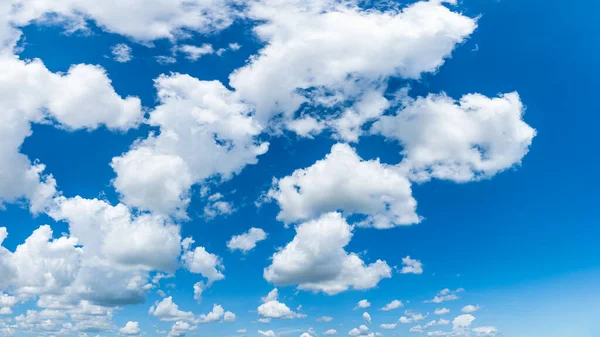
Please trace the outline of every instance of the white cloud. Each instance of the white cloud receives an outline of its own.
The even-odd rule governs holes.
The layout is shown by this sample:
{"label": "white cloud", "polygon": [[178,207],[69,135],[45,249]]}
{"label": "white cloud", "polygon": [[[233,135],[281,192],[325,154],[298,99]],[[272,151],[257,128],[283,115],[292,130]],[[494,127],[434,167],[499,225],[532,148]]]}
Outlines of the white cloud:
{"label": "white cloud", "polygon": [[272,301],[277,300],[279,295],[278,293],[278,289],[276,288],[272,289],[267,295],[267,296],[261,298],[261,301],[264,303]]}
{"label": "white cloud", "polygon": [[214,219],[216,216],[223,215],[227,215],[232,214],[235,210],[231,202],[229,202],[222,200],[223,196],[219,193],[216,193],[208,198],[208,203],[204,209],[204,217],[208,220]]}
{"label": "white cloud", "polygon": [[[219,321],[224,317],[225,311],[222,306],[215,304],[211,312],[207,314],[203,314],[199,316],[199,320],[197,320],[201,323],[209,323]],[[232,313],[229,313],[230,319]],[[233,315],[233,319],[235,319],[235,315]]]}
{"label": "white cloud", "polygon": [[404,312],[404,316],[401,316],[399,320],[400,323],[407,324],[415,323],[422,320],[426,318],[427,316],[420,313],[417,313],[407,310]]}
{"label": "white cloud", "polygon": [[407,178],[395,167],[380,163],[379,160],[364,161],[357,154],[354,149],[346,144],[339,143],[332,147],[331,153],[308,168],[295,170],[292,175],[279,179],[268,193],[269,197],[275,199],[282,209],[276,218],[287,223],[314,218],[325,212],[343,210],[345,215],[356,214],[364,214],[368,217],[358,225],[365,226],[372,226],[376,228],[390,228],[396,226],[417,223],[421,220],[416,213],[416,201],[412,196],[411,185]]}
{"label": "white cloud", "polygon": [[129,152],[113,159],[111,165],[118,176],[112,182],[126,204],[155,212],[174,214],[185,217],[185,210],[189,202],[189,190],[192,185],[214,176],[226,179],[239,172],[248,164],[256,164],[257,156],[267,152],[268,143],[261,143],[254,138],[262,132],[262,128],[252,117],[250,107],[241,102],[237,94],[230,91],[217,81],[201,81],[188,75],[173,74],[160,76],[155,82],[158,93],[159,105],[150,113],[149,124],[161,128],[158,135],[151,134],[145,139],[134,144]]}
{"label": "white cloud", "polygon": [[336,335],[338,332],[334,329],[330,329],[326,331],[322,334],[327,335]]}
{"label": "white cloud", "polygon": [[439,308],[434,311],[434,314],[438,315],[442,315],[446,314],[450,312],[450,310],[446,308]]}
{"label": "white cloud", "polygon": [[424,327],[427,328],[437,326],[449,325],[450,323],[450,321],[442,318],[438,320],[433,320],[427,323],[426,323]]}
{"label": "white cloud", "polygon": [[382,310],[385,311],[388,311],[396,309],[404,306],[404,305],[402,302],[402,301],[396,299],[394,300],[393,300],[380,309]]}
{"label": "white cloud", "polygon": [[442,290],[431,300],[425,301],[425,303],[441,303],[447,301],[456,300],[460,298],[456,294],[464,291],[464,289],[460,288],[454,291],[451,291],[451,290],[447,288]]}
{"label": "white cloud", "polygon": [[303,314],[299,314],[293,311],[286,305],[276,300],[271,300],[260,305],[257,309],[259,315],[264,318],[276,318],[287,319],[300,318],[305,316]]}
{"label": "white cloud", "polygon": [[364,321],[369,324],[371,324],[371,317],[369,313],[368,312],[364,312],[362,316]]}
{"label": "white cloud", "polygon": [[359,336],[364,337],[373,337],[376,335],[370,331],[368,327],[364,325],[360,325],[359,328],[354,328],[349,331],[348,335],[351,336],[355,337]]}
{"label": "white cloud", "polygon": [[482,308],[478,305],[466,305],[460,310],[464,313],[472,313],[477,311],[481,309]]}
{"label": "white cloud", "polygon": [[423,333],[423,327],[421,325],[417,325],[412,327],[409,329],[409,332],[414,333]]}
{"label": "white cloud", "polygon": [[215,52],[211,44],[203,44],[202,46],[184,45],[178,47],[178,50],[186,55],[187,59],[191,61],[197,61],[201,57],[205,55],[212,54]]}
{"label": "white cloud", "polygon": [[276,335],[273,330],[269,330],[265,331],[261,330],[258,330],[258,333],[263,336],[266,337],[276,337]]}
{"label": "white cloud", "polygon": [[267,239],[267,234],[263,229],[253,227],[249,229],[246,233],[234,236],[227,243],[227,247],[231,250],[240,250],[245,253],[255,248],[256,244],[261,241]]}
{"label": "white cloud", "polygon": [[194,242],[194,240],[190,238],[186,238],[182,242],[183,249],[184,251],[181,257],[183,264],[190,272],[200,274],[208,279],[207,286],[210,286],[213,282],[224,279],[225,277],[222,271],[224,269],[221,258],[214,254],[207,252],[205,248],[200,246],[192,250],[191,251],[191,246]]}
{"label": "white cloud", "polygon": [[498,329],[492,326],[483,326],[481,327],[477,327],[472,329],[472,331],[477,335],[475,336],[488,337],[495,337],[498,333]]}
{"label": "white cloud", "polygon": [[296,235],[292,241],[273,255],[271,265],[264,270],[264,278],[268,281],[282,286],[297,284],[300,290],[322,291],[328,294],[334,294],[345,291],[351,287],[355,289],[369,289],[375,287],[382,278],[391,278],[391,269],[386,262],[379,260],[367,265],[357,254],[345,252],[344,247],[351,241],[353,228],[342,217],[340,213],[327,213],[317,219],[300,224],[296,228]]}
{"label": "white cloud", "polygon": [[456,317],[452,322],[453,326],[453,330],[458,331],[468,328],[476,318],[472,315],[468,314],[464,314]]}
{"label": "white cloud", "polygon": [[394,329],[396,328],[397,324],[398,323],[394,323],[392,324],[382,324],[381,323],[380,328],[389,330]]}
{"label": "white cloud", "polygon": [[363,299],[359,301],[356,306],[355,309],[360,308],[367,308],[371,306],[371,303],[367,300],[365,299]]}
{"label": "white cloud", "polygon": [[419,261],[415,259],[411,259],[410,256],[406,256],[406,257],[402,259],[403,266],[400,272],[403,274],[422,274],[423,272],[422,263]]}
{"label": "white cloud", "polygon": [[238,333],[243,333],[241,334],[246,333],[247,330],[245,329],[239,329],[235,331]]}
{"label": "white cloud", "polygon": [[[254,30],[259,39],[267,44],[250,63],[230,75],[230,85],[238,91],[243,99],[256,105],[261,123],[269,120],[271,116],[281,112],[290,120],[302,103],[309,100],[316,104],[331,106],[369,91],[380,90],[388,77],[419,78],[422,72],[432,72],[438,69],[454,48],[473,32],[476,26],[475,20],[451,11],[437,1],[431,2],[422,1],[407,7],[402,11],[390,10],[385,12],[374,9],[367,10],[359,9],[353,1],[344,2],[332,1],[289,1],[261,0],[252,3],[247,16],[262,22]],[[316,89],[307,95],[302,95],[301,90]]]}
{"label": "white cloud", "polygon": [[10,19],[17,26],[24,26],[33,21],[37,20],[43,22],[44,17],[55,13],[54,21],[63,21],[72,30],[86,28],[88,20],[94,21],[98,26],[107,31],[130,37],[135,40],[147,42],[159,39],[173,39],[189,36],[185,31],[192,31],[202,33],[209,33],[226,28],[232,23],[236,14],[230,1],[196,0],[187,1],[179,0],[174,1],[162,0],[154,1],[150,4],[142,0],[137,0],[125,2],[114,0],[107,0],[100,3],[88,0],[72,0],[56,2],[42,2],[31,0],[18,0],[13,3],[13,8]]}
{"label": "white cloud", "polygon": [[133,59],[132,52],[132,48],[128,45],[124,43],[120,43],[111,47],[111,52],[114,60],[120,63],[125,63],[130,61]]}
{"label": "white cloud", "polygon": [[171,296],[168,297],[164,298],[159,302],[156,302],[149,310],[149,314],[158,318],[162,321],[194,321],[195,319],[194,314],[191,312],[180,311],[178,305],[174,303]]}
{"label": "white cloud", "polygon": [[139,335],[140,332],[139,323],[135,321],[128,321],[123,328],[119,329],[119,333],[123,335],[128,335],[130,336]]}
{"label": "white cloud", "polygon": [[444,95],[431,95],[413,100],[409,99],[404,102],[405,107],[392,116],[384,116],[374,123],[372,130],[389,139],[396,140],[403,145],[402,154],[404,158],[400,165],[410,176],[412,180],[423,181],[433,178],[464,182],[490,177],[519,163],[527,153],[536,131],[522,120],[524,108],[518,94],[514,92],[491,98],[478,94],[469,94],[456,101]]}
{"label": "white cloud", "polygon": [[168,337],[180,337],[184,336],[187,332],[193,331],[197,329],[197,326],[194,326],[187,322],[182,321],[179,321],[175,322],[170,331],[168,334]]}
{"label": "white cloud", "polygon": [[226,311],[223,316],[223,321],[226,322],[234,322],[236,320],[236,316],[233,312],[227,311]]}

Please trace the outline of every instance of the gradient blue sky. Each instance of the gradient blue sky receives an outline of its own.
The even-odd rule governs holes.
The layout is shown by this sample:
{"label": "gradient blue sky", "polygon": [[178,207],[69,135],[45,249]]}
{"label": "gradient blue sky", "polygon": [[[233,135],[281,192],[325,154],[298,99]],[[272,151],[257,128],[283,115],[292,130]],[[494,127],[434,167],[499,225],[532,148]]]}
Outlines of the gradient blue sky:
{"label": "gradient blue sky", "polygon": [[[392,266],[402,267],[402,258],[409,256],[423,263],[423,272],[417,275],[396,273],[367,290],[349,290],[333,295],[297,290],[295,285],[278,286],[279,300],[295,312],[300,304],[306,318],[274,319],[269,323],[258,323],[260,299],[277,286],[265,280],[263,273],[274,253],[293,239],[296,231],[275,218],[281,208],[275,201],[258,207],[254,203],[271,187],[272,179],[287,176],[324,158],[337,141],[329,130],[312,138],[302,138],[289,131],[263,136],[271,142],[267,152],[228,181],[210,184],[212,193],[221,193],[235,208],[235,212],[208,219],[202,213],[208,201],[199,195],[202,183],[193,185],[187,220],[176,219],[183,237],[193,237],[197,245],[222,258],[225,279],[216,281],[203,292],[200,304],[193,298],[193,285],[203,278],[182,268],[171,278],[162,280],[159,288],[183,310],[205,315],[217,304],[236,314],[236,321],[201,324],[187,335],[204,336],[260,336],[257,331],[273,330],[277,336],[299,336],[313,327],[319,337],[328,329],[335,329],[342,337],[363,323],[362,312],[367,311],[372,316],[371,331],[388,336],[422,336],[408,331],[414,324],[400,324],[393,330],[380,329],[380,324],[397,322],[406,309],[431,315],[420,324],[440,318],[432,313],[436,308],[447,307],[451,313],[441,316],[452,321],[466,304],[481,305],[470,328],[492,326],[499,330],[498,336],[515,337],[599,337],[600,293],[600,230],[595,189],[599,186],[596,126],[600,118],[594,101],[600,86],[597,62],[600,43],[596,18],[600,4],[594,1],[464,0],[447,8],[471,18],[479,16],[476,30],[454,48],[452,54],[436,72],[423,75],[420,80],[391,79],[390,88],[410,85],[410,97],[444,92],[455,99],[472,92],[490,97],[517,90],[526,109],[522,120],[538,132],[521,163],[479,181],[460,183],[435,179],[412,185],[418,214],[425,219],[419,224],[388,229],[357,228],[346,252],[359,252],[367,264],[382,259]],[[51,72],[66,72],[72,65],[81,63],[102,66],[119,96],[138,96],[148,112],[158,104],[153,80],[162,74],[183,73],[204,80],[217,80],[227,85],[229,75],[266,45],[252,34],[253,20],[240,20],[221,31],[208,34],[194,33],[184,43],[193,45],[212,44],[215,49],[238,43],[242,48],[190,61],[179,53],[175,64],[157,64],[155,56],[171,54],[171,48],[183,42],[157,38],[150,44],[108,31],[89,22],[90,31],[65,33],[65,24],[29,23],[22,28],[20,60],[39,58]],[[128,151],[134,141],[159,128],[143,125],[120,133],[102,128],[70,131],[49,123],[34,124],[20,151],[32,160],[37,159],[57,181],[58,189],[65,197],[101,198],[116,206],[121,198],[111,183],[117,174],[110,165],[111,159]],[[50,224],[56,238],[69,231],[68,223],[57,221],[45,214],[32,215],[24,198],[17,202],[7,202],[0,214],[0,227],[6,227],[9,234],[1,245],[12,252],[41,225]],[[68,331],[66,335],[113,336],[129,321],[139,322],[141,334],[160,337],[159,331],[169,331],[174,322],[166,322],[147,314],[150,307],[162,298],[155,287],[145,295],[143,303],[121,305],[115,311],[110,330]],[[378,159],[393,166],[401,161],[401,145],[378,135],[365,135],[352,145],[363,160]],[[58,335],[55,331],[42,332],[16,326],[15,317],[31,310],[42,310],[34,298],[20,301],[12,307],[13,314],[0,316],[0,320],[17,336]],[[226,241],[252,227],[262,228],[269,236],[246,254],[227,249]],[[440,303],[423,303],[443,289],[465,288],[457,300]],[[114,61],[110,48],[120,42],[131,46],[133,59],[125,64]],[[379,309],[394,299],[403,300],[404,307],[391,311]],[[372,303],[370,308],[353,310],[362,298]],[[15,285],[0,290],[18,297]],[[451,334],[452,324],[425,331],[441,330]],[[333,322],[316,322],[321,315],[334,317]]]}

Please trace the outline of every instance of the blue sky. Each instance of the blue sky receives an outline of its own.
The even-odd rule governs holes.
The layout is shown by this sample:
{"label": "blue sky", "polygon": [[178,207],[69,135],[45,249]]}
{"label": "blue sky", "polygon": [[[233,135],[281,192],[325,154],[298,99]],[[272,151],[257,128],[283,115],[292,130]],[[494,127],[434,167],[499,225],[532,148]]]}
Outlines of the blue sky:
{"label": "blue sky", "polygon": [[[74,0],[45,4],[19,0],[0,9],[0,75],[0,203],[0,335],[31,336],[330,336],[415,336],[591,337],[598,335],[600,263],[599,230],[594,187],[598,185],[595,93],[599,83],[596,53],[600,48],[594,14],[600,7],[594,2],[464,0],[457,2],[341,2],[333,0],[184,1],[133,1],[128,4]],[[112,50],[121,44],[127,49],[120,61]],[[397,309],[381,310],[395,299],[403,302]]]}

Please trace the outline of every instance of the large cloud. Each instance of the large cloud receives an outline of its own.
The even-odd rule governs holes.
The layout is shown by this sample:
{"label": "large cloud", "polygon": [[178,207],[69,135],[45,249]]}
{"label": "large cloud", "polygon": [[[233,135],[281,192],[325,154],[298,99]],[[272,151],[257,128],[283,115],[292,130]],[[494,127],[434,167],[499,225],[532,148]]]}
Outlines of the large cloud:
{"label": "large cloud", "polygon": [[264,276],[267,281],[283,286],[297,284],[299,289],[324,292],[328,294],[335,294],[351,288],[358,289],[367,289],[375,287],[382,278],[391,278],[391,269],[385,261],[378,260],[370,264],[366,264],[357,254],[345,252],[344,248],[351,240],[353,227],[349,225],[339,213],[327,213],[317,219],[300,224],[296,228],[296,235],[292,241],[272,256],[272,264],[264,270]]}
{"label": "large cloud", "polygon": [[[373,9],[366,10],[358,7],[355,0],[342,2],[326,0],[298,1],[259,0],[251,3],[248,17],[262,22],[253,30],[259,39],[265,42],[266,46],[244,66],[230,76],[230,82],[244,100],[253,103],[256,107],[259,120],[264,123],[274,115],[283,113],[289,123],[294,113],[306,101],[317,105],[332,106],[348,100],[357,100],[365,104],[355,106],[354,116],[347,116],[346,121],[337,126],[343,137],[355,140],[358,127],[368,119],[379,116],[387,104],[381,95],[385,87],[385,80],[392,76],[416,79],[423,73],[436,71],[450,54],[457,44],[465,40],[476,28],[477,21],[450,10],[438,1],[423,1],[413,4],[402,10],[391,9],[384,11]],[[301,119],[306,122],[301,129],[304,134],[320,127],[314,121]],[[364,94],[369,95],[369,103],[361,99]]]}
{"label": "large cloud", "polygon": [[168,76],[162,75],[154,82],[158,92],[159,105],[150,113],[149,124],[160,127],[159,135],[151,134],[141,142],[134,144],[131,150],[119,157],[114,158],[111,164],[117,174],[113,184],[122,197],[123,201],[129,205],[156,212],[185,215],[185,209],[189,201],[188,191],[192,185],[214,176],[226,179],[239,172],[247,165],[257,163],[257,156],[267,152],[268,143],[261,143],[255,138],[262,132],[262,128],[252,117],[252,108],[241,102],[237,94],[227,89],[219,81],[201,81],[187,75],[173,74]]}
{"label": "large cloud", "polygon": [[401,166],[408,171],[413,180],[424,181],[433,178],[464,182],[489,177],[520,163],[528,151],[536,131],[522,120],[524,109],[518,94],[514,92],[491,98],[478,94],[469,94],[456,101],[445,95],[431,95],[404,102],[405,107],[392,116],[381,117],[373,126],[373,131],[391,140],[396,140],[402,144],[404,157]]}
{"label": "large cloud", "polygon": [[93,0],[66,0],[48,1],[26,0],[12,0],[13,9],[10,18],[13,25],[22,26],[34,21],[43,21],[48,15],[53,15],[55,20],[63,21],[71,29],[82,29],[86,27],[88,20],[92,20],[99,26],[108,31],[130,37],[137,40],[148,41],[164,38],[173,39],[188,35],[190,31],[208,33],[228,27],[236,17],[232,5],[233,1],[213,0],[154,0],[150,2],[143,0],[126,1],[112,0],[98,2]]}
{"label": "large cloud", "polygon": [[372,226],[378,228],[388,228],[401,225],[407,225],[420,222],[420,218],[416,213],[416,202],[411,193],[411,185],[408,179],[396,167],[380,163],[378,160],[363,161],[349,145],[339,143],[333,146],[330,154],[306,169],[298,169],[289,176],[279,179],[268,193],[269,197],[275,199],[282,209],[277,218],[287,223],[318,217],[322,213],[341,210],[347,215],[356,214],[363,214],[367,216],[359,225]]}

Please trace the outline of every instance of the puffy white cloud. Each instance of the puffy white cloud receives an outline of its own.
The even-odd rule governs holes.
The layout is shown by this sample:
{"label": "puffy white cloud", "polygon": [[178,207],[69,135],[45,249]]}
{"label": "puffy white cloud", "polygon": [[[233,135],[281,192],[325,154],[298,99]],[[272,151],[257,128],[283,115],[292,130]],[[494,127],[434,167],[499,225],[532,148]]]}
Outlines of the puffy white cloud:
{"label": "puffy white cloud", "polygon": [[415,323],[422,320],[426,318],[427,316],[420,313],[417,313],[407,310],[404,313],[404,315],[400,317],[399,322],[404,324],[408,324]]}
{"label": "puffy white cloud", "polygon": [[425,303],[441,303],[447,301],[456,300],[459,298],[457,294],[464,291],[464,289],[460,288],[454,291],[449,290],[451,289],[446,288],[442,290],[431,300],[425,301]]}
{"label": "puffy white cloud", "polygon": [[360,96],[362,92],[377,90],[389,76],[400,76],[406,78],[419,78],[421,73],[436,71],[455,47],[473,32],[476,26],[475,20],[451,11],[436,1],[421,1],[409,6],[401,11],[393,9],[386,11],[360,9],[353,1],[291,1],[261,0],[251,3],[248,13],[249,18],[262,21],[253,31],[266,45],[247,65],[239,69],[230,76],[230,82],[243,99],[255,105],[261,122],[267,122],[274,114],[283,113],[290,120],[295,111],[306,101],[328,106]]}
{"label": "puffy white cloud", "polygon": [[73,198],[58,197],[49,214],[56,220],[62,220],[68,222],[70,234],[78,238],[78,243],[85,247],[86,255],[105,257],[112,261],[125,265],[140,266],[148,270],[154,269],[172,271],[178,267],[178,258],[181,252],[179,226],[172,224],[168,218],[150,214],[134,215],[129,207],[122,204],[114,206],[105,201],[96,199],[85,199],[78,196]]}
{"label": "puffy white cloud", "polygon": [[335,294],[346,290],[351,287],[355,289],[367,289],[375,287],[382,278],[391,278],[391,269],[386,262],[380,260],[367,265],[357,254],[345,252],[344,247],[350,242],[353,229],[339,213],[327,213],[316,219],[301,224],[296,227],[296,235],[292,241],[273,255],[271,265],[264,270],[264,276],[267,281],[283,286],[297,284],[300,290],[322,291],[328,294]]}
{"label": "puffy white cloud", "polygon": [[409,329],[409,332],[414,333],[422,333],[423,331],[423,327],[421,325],[417,325],[412,327]]}
{"label": "puffy white cloud", "polygon": [[235,331],[238,333],[242,333],[242,334],[246,333],[247,330],[245,329],[239,329]]}
{"label": "puffy white cloud", "polygon": [[191,61],[197,61],[201,56],[211,54],[215,52],[211,44],[204,44],[201,46],[187,45],[183,45],[177,48],[179,51],[187,55],[185,57]]}
{"label": "puffy white cloud", "polygon": [[369,313],[368,312],[364,312],[362,316],[364,321],[369,324],[371,324],[371,317]]}
{"label": "puffy white cloud", "polygon": [[481,306],[477,305],[466,305],[460,310],[464,313],[472,313],[477,311],[481,309]]}
{"label": "puffy white cloud", "polygon": [[194,326],[187,322],[181,321],[177,321],[172,327],[169,333],[168,332],[168,337],[180,337],[184,336],[187,332],[193,331],[197,329],[197,326]]}
{"label": "puffy white cloud", "polygon": [[211,195],[208,199],[208,203],[204,209],[204,216],[207,220],[211,220],[220,215],[227,215],[232,214],[235,210],[232,203],[222,200],[223,194],[218,193]]}
{"label": "puffy white cloud", "polygon": [[158,92],[159,105],[150,114],[148,124],[161,128],[158,135],[151,134],[145,139],[134,144],[129,152],[113,159],[111,165],[118,176],[112,182],[126,204],[156,212],[185,216],[185,210],[189,201],[189,190],[192,185],[211,177],[217,176],[221,179],[227,179],[242,170],[245,165],[257,163],[257,156],[267,152],[268,143],[262,143],[255,139],[262,131],[262,127],[252,117],[250,107],[240,101],[238,94],[227,89],[219,81],[201,81],[188,75],[173,74],[161,76],[154,81]]}
{"label": "puffy white cloud", "polygon": [[[225,311],[222,307],[222,306],[214,304],[211,312],[207,314],[204,314],[200,315],[199,320],[200,323],[209,323],[218,321],[222,319],[225,313]],[[230,314],[229,316],[233,313],[228,313]]]}
{"label": "puffy white cloud", "polygon": [[406,257],[402,259],[403,266],[400,272],[403,274],[422,274],[423,272],[422,263],[419,261],[415,259],[411,259],[410,256],[406,256]]}
{"label": "puffy white cloud", "polygon": [[135,321],[128,321],[123,328],[119,329],[119,333],[123,335],[131,335],[129,336],[138,335],[140,332],[139,323]]}
{"label": "puffy white cloud", "polygon": [[367,308],[371,306],[371,303],[367,300],[365,299],[363,299],[359,301],[356,306],[355,309],[360,308]]}
{"label": "puffy white cloud", "polygon": [[128,45],[124,43],[120,43],[111,47],[111,53],[115,61],[121,63],[125,63],[130,61],[133,59],[132,52],[132,48]]}
{"label": "puffy white cloud", "polygon": [[326,331],[322,334],[327,335],[336,335],[338,332],[334,329],[330,329]]}
{"label": "puffy white cloud", "polygon": [[442,318],[438,320],[433,320],[427,323],[426,323],[424,327],[427,328],[437,326],[449,325],[450,323],[450,321]]}
{"label": "puffy white cloud", "polygon": [[404,305],[401,300],[394,299],[383,307],[382,306],[381,310],[386,311],[388,311],[396,309],[404,306]]}
{"label": "puffy white cloud", "polygon": [[345,215],[356,214],[363,214],[368,216],[358,225],[365,226],[372,226],[376,228],[389,228],[400,225],[407,225],[420,222],[420,218],[416,213],[416,201],[412,196],[411,185],[407,178],[395,167],[380,163],[379,160],[362,160],[352,148],[346,144],[339,143],[333,146],[330,154],[306,169],[298,169],[289,176],[279,179],[268,193],[269,197],[276,200],[281,208],[277,218],[287,223],[314,218],[325,212],[342,210]]}
{"label": "puffy white cloud", "polygon": [[434,311],[434,314],[439,315],[443,315],[448,313],[451,311],[447,308],[439,308]]}
{"label": "puffy white cloud", "polygon": [[181,259],[184,265],[190,272],[200,274],[208,280],[207,286],[210,286],[213,282],[224,279],[222,271],[224,269],[221,258],[214,254],[207,252],[205,248],[200,246],[192,250],[191,246],[194,242],[192,238],[187,238],[182,241],[182,245],[184,249]]}
{"label": "puffy white cloud", "polygon": [[305,315],[297,313],[292,310],[286,305],[282,303],[277,300],[271,300],[260,305],[257,309],[259,315],[264,318],[276,318],[289,319],[305,317],[303,316]]}
{"label": "puffy white cloud", "polygon": [[149,309],[148,313],[153,316],[158,317],[162,321],[194,321],[195,319],[194,314],[191,312],[180,311],[178,305],[174,303],[172,297],[170,296],[162,299],[160,302],[157,302]]}
{"label": "puffy white cloud", "polygon": [[261,330],[258,330],[258,333],[263,336],[266,337],[276,337],[276,335],[273,330],[269,330],[265,331]]}
{"label": "puffy white cloud", "polygon": [[233,312],[227,311],[226,311],[223,316],[223,321],[226,322],[234,322],[236,320],[236,316]]}
{"label": "puffy white cloud", "polygon": [[[77,276],[81,263],[81,256],[83,252],[81,248],[77,248],[78,240],[73,237],[62,237],[55,240],[50,226],[44,225],[35,230],[22,244],[18,245],[14,252],[10,252],[5,247],[0,247],[0,268],[3,272],[1,285],[5,288],[10,287],[15,292],[24,296],[34,296],[46,293],[60,293],[62,289],[71,285]],[[12,301],[11,297],[2,296],[2,306],[8,306]],[[0,231],[0,245],[6,235],[6,229]]]}
{"label": "puffy white cloud", "polygon": [[85,29],[87,25],[86,21],[90,20],[103,29],[110,32],[127,36],[140,41],[150,41],[163,38],[172,39],[189,36],[185,31],[193,31],[201,33],[208,33],[225,28],[232,23],[236,15],[231,1],[201,0],[179,0],[173,1],[159,0],[148,3],[142,0],[124,2],[116,0],[110,0],[99,3],[88,0],[65,0],[49,2],[43,2],[32,0],[16,0],[11,3],[13,9],[9,18],[15,26],[23,26],[35,20],[41,21],[49,15],[54,15],[54,21],[64,21],[71,30],[78,29]]}
{"label": "puffy white cloud", "polygon": [[269,292],[266,296],[261,298],[261,301],[264,303],[272,301],[277,300],[279,295],[278,290],[279,289],[275,288]]}
{"label": "puffy white cloud", "polygon": [[473,315],[469,314],[464,314],[456,317],[452,322],[453,326],[453,330],[458,331],[468,328],[476,318]]}
{"label": "puffy white cloud", "polygon": [[314,337],[310,334],[305,332],[301,334],[300,337]]}
{"label": "puffy white cloud", "polygon": [[227,247],[231,250],[240,250],[245,253],[251,250],[255,247],[257,243],[267,238],[267,234],[263,229],[257,228],[252,227],[245,233],[238,235],[232,237],[227,243]]}
{"label": "puffy white cloud", "polygon": [[389,329],[387,330],[395,329],[397,325],[397,323],[392,323],[394,324],[382,324],[379,326],[383,329]]}
{"label": "puffy white cloud", "polygon": [[480,327],[476,327],[471,330],[477,335],[475,336],[488,337],[493,337],[497,335],[498,333],[498,329],[492,326],[484,326]]}
{"label": "puffy white cloud", "polygon": [[414,99],[409,99],[404,102],[405,107],[392,116],[381,117],[372,127],[372,131],[380,134],[389,139],[396,140],[403,145],[402,154],[404,158],[399,166],[405,169],[413,180],[424,181],[433,178],[464,182],[489,177],[520,163],[522,159],[527,153],[536,131],[523,121],[523,105],[517,93],[513,92],[494,98],[487,97],[480,94],[469,94],[456,101],[445,95],[431,95]]}
{"label": "puffy white cloud", "polygon": [[368,327],[364,325],[360,325],[358,328],[354,328],[349,331],[348,335],[351,336],[355,337],[359,336],[364,337],[374,337],[375,335],[374,333],[370,332],[370,331]]}

